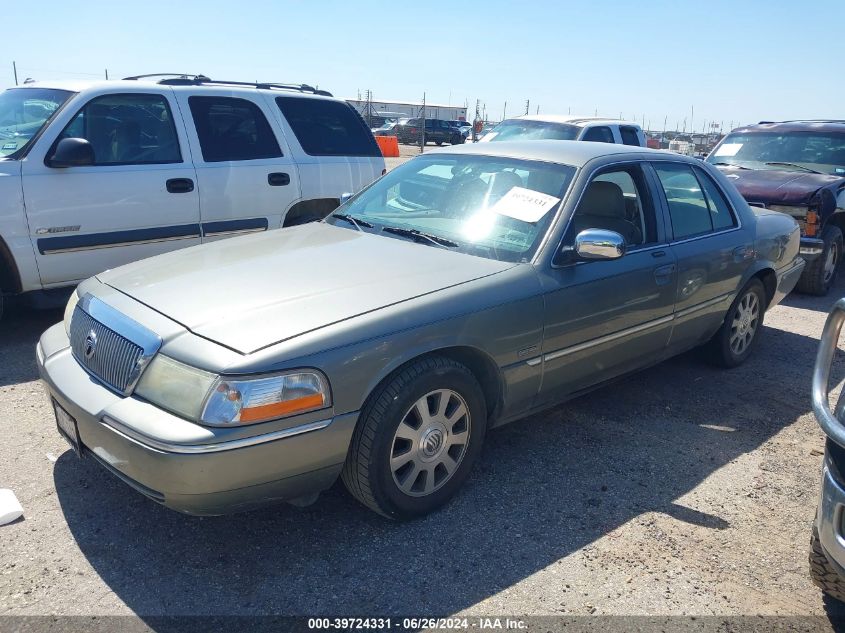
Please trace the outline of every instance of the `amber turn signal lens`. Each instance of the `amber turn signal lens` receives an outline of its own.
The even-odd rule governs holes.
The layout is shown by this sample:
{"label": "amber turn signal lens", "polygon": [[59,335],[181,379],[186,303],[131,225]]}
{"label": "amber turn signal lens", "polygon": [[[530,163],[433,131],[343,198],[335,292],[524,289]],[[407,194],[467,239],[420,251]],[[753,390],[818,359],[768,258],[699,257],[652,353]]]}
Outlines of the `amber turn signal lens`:
{"label": "amber turn signal lens", "polygon": [[323,394],[313,394],[301,398],[248,408],[242,409],[240,415],[240,422],[244,423],[273,418],[281,417],[309,410],[321,408],[325,405],[325,400]]}

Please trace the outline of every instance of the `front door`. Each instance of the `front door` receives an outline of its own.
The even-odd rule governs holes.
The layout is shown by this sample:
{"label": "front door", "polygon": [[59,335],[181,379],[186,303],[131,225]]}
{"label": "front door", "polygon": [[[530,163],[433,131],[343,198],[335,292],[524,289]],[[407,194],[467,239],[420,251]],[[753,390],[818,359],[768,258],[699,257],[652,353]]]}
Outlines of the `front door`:
{"label": "front door", "polygon": [[571,253],[558,261],[544,282],[548,289],[545,295],[546,313],[542,360],[544,367],[538,404],[547,404],[564,398],[597,383],[653,362],[661,357],[669,340],[677,276],[674,255],[666,242],[661,215],[655,212],[655,191],[639,164],[631,163],[606,168],[598,172],[587,185],[564,237],[563,245],[571,247],[580,231],[592,228],[619,232],[626,240],[628,252],[616,260],[583,260]]}
{"label": "front door", "polygon": [[[31,240],[35,249],[42,285],[65,285],[129,262],[199,243],[199,201],[195,175],[182,125],[170,90],[151,88],[147,91],[133,91],[95,96],[78,108],[71,108],[63,121],[53,123],[61,132],[41,139],[22,166],[23,189]],[[91,165],[59,168],[49,166],[49,159],[59,140],[72,137],[87,139],[94,149],[94,161]]]}
{"label": "front door", "polygon": [[284,139],[269,125],[274,115],[265,100],[257,92],[254,98],[234,97],[230,91],[214,88],[204,88],[201,96],[177,90],[179,102],[188,128],[200,192],[201,217],[204,242],[239,234],[262,231],[280,227],[285,213],[300,196],[299,174]]}

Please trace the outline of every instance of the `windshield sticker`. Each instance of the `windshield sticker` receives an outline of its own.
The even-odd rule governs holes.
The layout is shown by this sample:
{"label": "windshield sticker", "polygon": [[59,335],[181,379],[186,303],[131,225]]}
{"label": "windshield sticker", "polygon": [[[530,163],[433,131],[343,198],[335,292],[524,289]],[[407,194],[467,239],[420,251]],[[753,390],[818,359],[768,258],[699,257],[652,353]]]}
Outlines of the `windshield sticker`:
{"label": "windshield sticker", "polygon": [[15,142],[11,142],[4,144],[2,147],[3,150],[16,149],[17,147],[17,143]]}
{"label": "windshield sticker", "polygon": [[743,145],[743,143],[725,143],[718,148],[715,153],[715,156],[724,156],[731,157],[735,156]]}
{"label": "windshield sticker", "polygon": [[513,187],[490,208],[492,212],[529,223],[536,223],[561,200],[559,198],[529,189],[518,187]]}

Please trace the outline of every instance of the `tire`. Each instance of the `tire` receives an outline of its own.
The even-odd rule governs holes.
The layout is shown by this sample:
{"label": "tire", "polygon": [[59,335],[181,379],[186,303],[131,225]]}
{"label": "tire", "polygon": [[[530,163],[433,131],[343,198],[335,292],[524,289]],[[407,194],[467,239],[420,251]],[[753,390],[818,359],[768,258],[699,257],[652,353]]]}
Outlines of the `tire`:
{"label": "tire", "polygon": [[437,140],[436,143],[437,146],[442,146],[444,142],[445,141],[439,140]]}
{"label": "tire", "polygon": [[845,603],[845,581],[831,564],[824,552],[820,544],[817,531],[814,526],[811,537],[809,552],[809,565],[812,582],[828,596],[840,602]]}
{"label": "tire", "polygon": [[759,339],[767,303],[765,288],[759,279],[753,278],[741,290],[730,307],[720,328],[707,344],[707,349],[711,362],[721,367],[730,368],[740,365],[749,357]]}
{"label": "tire", "polygon": [[[362,410],[342,473],[342,480],[351,494],[364,505],[388,518],[404,520],[425,515],[446,504],[463,484],[480,452],[486,429],[487,410],[482,390],[475,376],[463,365],[448,358],[433,356],[414,361],[385,379],[369,397]],[[428,410],[427,419],[419,412],[418,405]],[[451,461],[451,471],[447,466],[447,456]],[[443,395],[448,403],[441,407]]]}
{"label": "tire", "polygon": [[842,232],[837,226],[829,225],[824,228],[821,236],[824,243],[823,253],[815,259],[809,262],[801,276],[797,285],[798,292],[819,296],[827,295],[836,278],[843,251],[843,237]]}

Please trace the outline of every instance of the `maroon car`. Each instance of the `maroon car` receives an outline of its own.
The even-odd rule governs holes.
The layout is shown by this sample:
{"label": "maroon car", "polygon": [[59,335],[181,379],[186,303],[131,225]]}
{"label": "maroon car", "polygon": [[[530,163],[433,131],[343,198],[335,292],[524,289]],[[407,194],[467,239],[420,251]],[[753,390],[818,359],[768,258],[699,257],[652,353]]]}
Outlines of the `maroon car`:
{"label": "maroon car", "polygon": [[845,230],[845,121],[822,120],[766,122],[735,129],[716,146],[706,160],[722,170],[751,206],[764,207],[792,215],[800,224],[802,232],[801,255],[809,261],[797,287],[799,291],[820,295],[826,294],[833,282],[843,253],[843,234]]}

